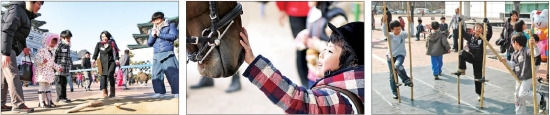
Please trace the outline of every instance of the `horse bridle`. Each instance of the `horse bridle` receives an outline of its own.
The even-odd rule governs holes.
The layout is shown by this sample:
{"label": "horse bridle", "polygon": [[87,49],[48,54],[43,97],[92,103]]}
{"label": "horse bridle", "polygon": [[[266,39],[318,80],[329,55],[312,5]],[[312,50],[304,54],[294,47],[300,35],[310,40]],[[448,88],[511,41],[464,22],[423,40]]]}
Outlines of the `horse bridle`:
{"label": "horse bridle", "polygon": [[[219,20],[218,9],[216,5],[216,2],[210,0],[209,5],[210,13],[209,17],[210,17],[211,26],[208,28],[206,28],[202,31],[201,36],[195,36],[187,37],[186,39],[186,43],[189,44],[202,44],[203,46],[199,48],[199,51],[191,54],[188,54],[188,58],[187,63],[190,61],[197,62],[197,60],[199,64],[201,64],[205,58],[209,55],[214,48],[220,45],[220,40],[222,39],[229,28],[234,23],[234,19],[239,16],[243,13],[242,9],[242,5],[239,3],[235,4],[237,5],[223,17]],[[226,27],[221,34],[219,28],[224,27],[225,25]],[[207,52],[205,54],[204,52],[207,47],[209,47]]]}

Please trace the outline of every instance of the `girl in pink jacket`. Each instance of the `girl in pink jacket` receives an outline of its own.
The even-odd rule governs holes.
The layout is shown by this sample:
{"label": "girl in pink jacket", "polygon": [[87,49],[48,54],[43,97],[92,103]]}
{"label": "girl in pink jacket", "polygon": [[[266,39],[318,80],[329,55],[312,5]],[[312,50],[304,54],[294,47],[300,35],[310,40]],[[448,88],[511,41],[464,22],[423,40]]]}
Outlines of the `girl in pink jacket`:
{"label": "girl in pink jacket", "polygon": [[57,69],[59,71],[63,71],[62,67],[54,62],[55,48],[57,45],[59,39],[59,35],[55,34],[49,34],[42,40],[45,48],[40,49],[35,57],[35,61],[37,69],[36,70],[35,78],[39,85],[38,93],[39,95],[39,107],[46,108],[50,108],[55,107],[55,106],[52,100],[50,84],[53,83],[55,78],[54,73],[54,69]]}

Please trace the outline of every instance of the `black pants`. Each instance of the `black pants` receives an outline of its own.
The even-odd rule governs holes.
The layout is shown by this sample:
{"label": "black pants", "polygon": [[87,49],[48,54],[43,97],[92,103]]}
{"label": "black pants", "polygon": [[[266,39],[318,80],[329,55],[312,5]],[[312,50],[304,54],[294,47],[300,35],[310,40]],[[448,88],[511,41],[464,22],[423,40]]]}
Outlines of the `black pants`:
{"label": "black pants", "polygon": [[[300,78],[303,87],[304,86],[308,86],[308,82],[307,75],[308,71],[306,57],[305,59],[306,54],[306,50],[299,50],[297,51],[296,52],[296,59],[298,74]],[[297,34],[301,31],[305,29],[306,29],[306,23],[307,17],[297,17],[289,16],[289,20],[292,32],[294,38],[296,38]]]}
{"label": "black pants", "polygon": [[[460,52],[459,59],[459,69],[466,70],[466,62],[471,63],[473,67],[474,77],[476,79],[481,79],[482,77],[482,64],[483,64],[482,60],[478,60],[474,59],[473,55],[472,54],[467,52],[463,50]],[[476,80],[474,84],[475,86],[475,91],[479,96],[481,93],[481,88],[482,82],[478,82]]]}
{"label": "black pants", "polygon": [[68,80],[67,82],[67,76],[62,76],[56,75],[55,79],[56,87],[56,91],[58,98],[57,98],[58,100],[63,99],[67,99],[66,90]]}
{"label": "black pants", "polygon": [[100,79],[102,82],[100,85],[100,89],[103,90],[101,89],[106,89],[107,87],[108,82],[110,85],[110,87],[115,87],[115,83],[114,74],[109,74],[111,75],[102,75],[100,78]]}

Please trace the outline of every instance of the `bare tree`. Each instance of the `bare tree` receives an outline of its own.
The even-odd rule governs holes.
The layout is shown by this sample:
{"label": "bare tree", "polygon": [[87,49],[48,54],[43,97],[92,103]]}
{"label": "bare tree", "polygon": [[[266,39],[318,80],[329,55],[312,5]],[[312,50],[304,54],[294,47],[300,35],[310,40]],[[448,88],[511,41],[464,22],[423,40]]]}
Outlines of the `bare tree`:
{"label": "bare tree", "polygon": [[[520,10],[519,6],[520,8],[520,1],[515,1],[513,2],[514,8],[514,10],[521,14]],[[519,14],[518,17],[519,19]]]}

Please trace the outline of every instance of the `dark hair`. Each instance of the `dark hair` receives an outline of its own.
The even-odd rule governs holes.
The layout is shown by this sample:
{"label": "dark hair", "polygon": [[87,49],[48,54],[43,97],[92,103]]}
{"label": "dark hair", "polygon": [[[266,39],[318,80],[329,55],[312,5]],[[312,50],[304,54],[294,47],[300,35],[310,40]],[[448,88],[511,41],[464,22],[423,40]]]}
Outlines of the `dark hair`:
{"label": "dark hair", "polygon": [[519,43],[520,46],[525,47],[525,46],[527,42],[527,40],[526,36],[523,35],[523,33],[515,33],[512,37],[512,41],[515,42]]}
{"label": "dark hair", "polygon": [[525,22],[522,20],[519,21],[514,24],[514,31],[519,32],[523,32],[523,25],[525,25]]}
{"label": "dark hair", "polygon": [[65,30],[60,33],[60,37],[64,39],[65,38],[73,37],[72,36],[72,32],[71,34],[70,30]]}
{"label": "dark hair", "polygon": [[399,21],[395,20],[393,21],[391,21],[389,25],[390,28],[389,29],[391,30],[396,27],[400,27],[401,25]]}
{"label": "dark hair", "polygon": [[164,19],[164,14],[161,12],[155,12],[152,16],[151,21],[155,20],[156,19]]}
{"label": "dark hair", "polygon": [[112,35],[107,31],[106,30],[102,32],[101,31],[100,38],[100,42],[101,40],[101,35],[105,34],[105,35],[108,39],[108,40],[112,39]]}
{"label": "dark hair", "polygon": [[[329,42],[331,42],[337,46],[338,46],[342,47],[342,51],[340,56],[339,59],[339,66],[349,65],[350,66],[354,66],[358,64],[358,57],[355,55],[352,56],[354,57],[350,57],[353,55],[351,54],[355,54],[355,52],[349,43],[346,42],[344,37],[340,35],[332,34],[330,38],[329,37]],[[352,62],[346,63],[346,62],[348,58],[349,58],[355,58],[350,61]]]}
{"label": "dark hair", "polygon": [[127,54],[129,53],[129,50],[127,49],[123,52]]}
{"label": "dark hair", "polygon": [[91,54],[89,52],[85,52],[85,54]]}
{"label": "dark hair", "polygon": [[511,18],[513,14],[514,15],[518,16],[518,20],[519,18],[519,16],[517,11],[513,10],[510,12],[510,16]]}
{"label": "dark hair", "polygon": [[474,28],[474,30],[476,26],[481,26],[482,29],[484,29],[484,27],[482,23],[475,23]]}
{"label": "dark hair", "polygon": [[439,23],[436,21],[434,21],[431,23],[432,29],[437,30],[439,29]]}
{"label": "dark hair", "polygon": [[329,42],[331,42],[337,46],[340,46],[342,49],[342,53],[340,54],[339,61],[340,59],[339,65],[341,68],[350,67],[354,67],[360,65],[364,65],[364,23],[362,22],[351,22],[341,27],[337,28],[333,26],[333,25],[329,23],[329,28],[334,31],[333,32],[329,39]]}
{"label": "dark hair", "polygon": [[44,1],[31,1],[31,3],[40,2],[42,6],[43,4],[44,6]]}
{"label": "dark hair", "polygon": [[398,18],[403,18],[400,16],[398,16]]}
{"label": "dark hair", "polygon": [[535,39],[536,42],[539,42],[540,38],[538,37],[539,36],[533,33],[531,36]]}
{"label": "dark hair", "polygon": [[440,19],[445,19],[445,18],[444,16],[439,19],[442,20]]}
{"label": "dark hair", "polygon": [[420,18],[416,21],[418,21],[418,23],[422,23],[422,20]]}

